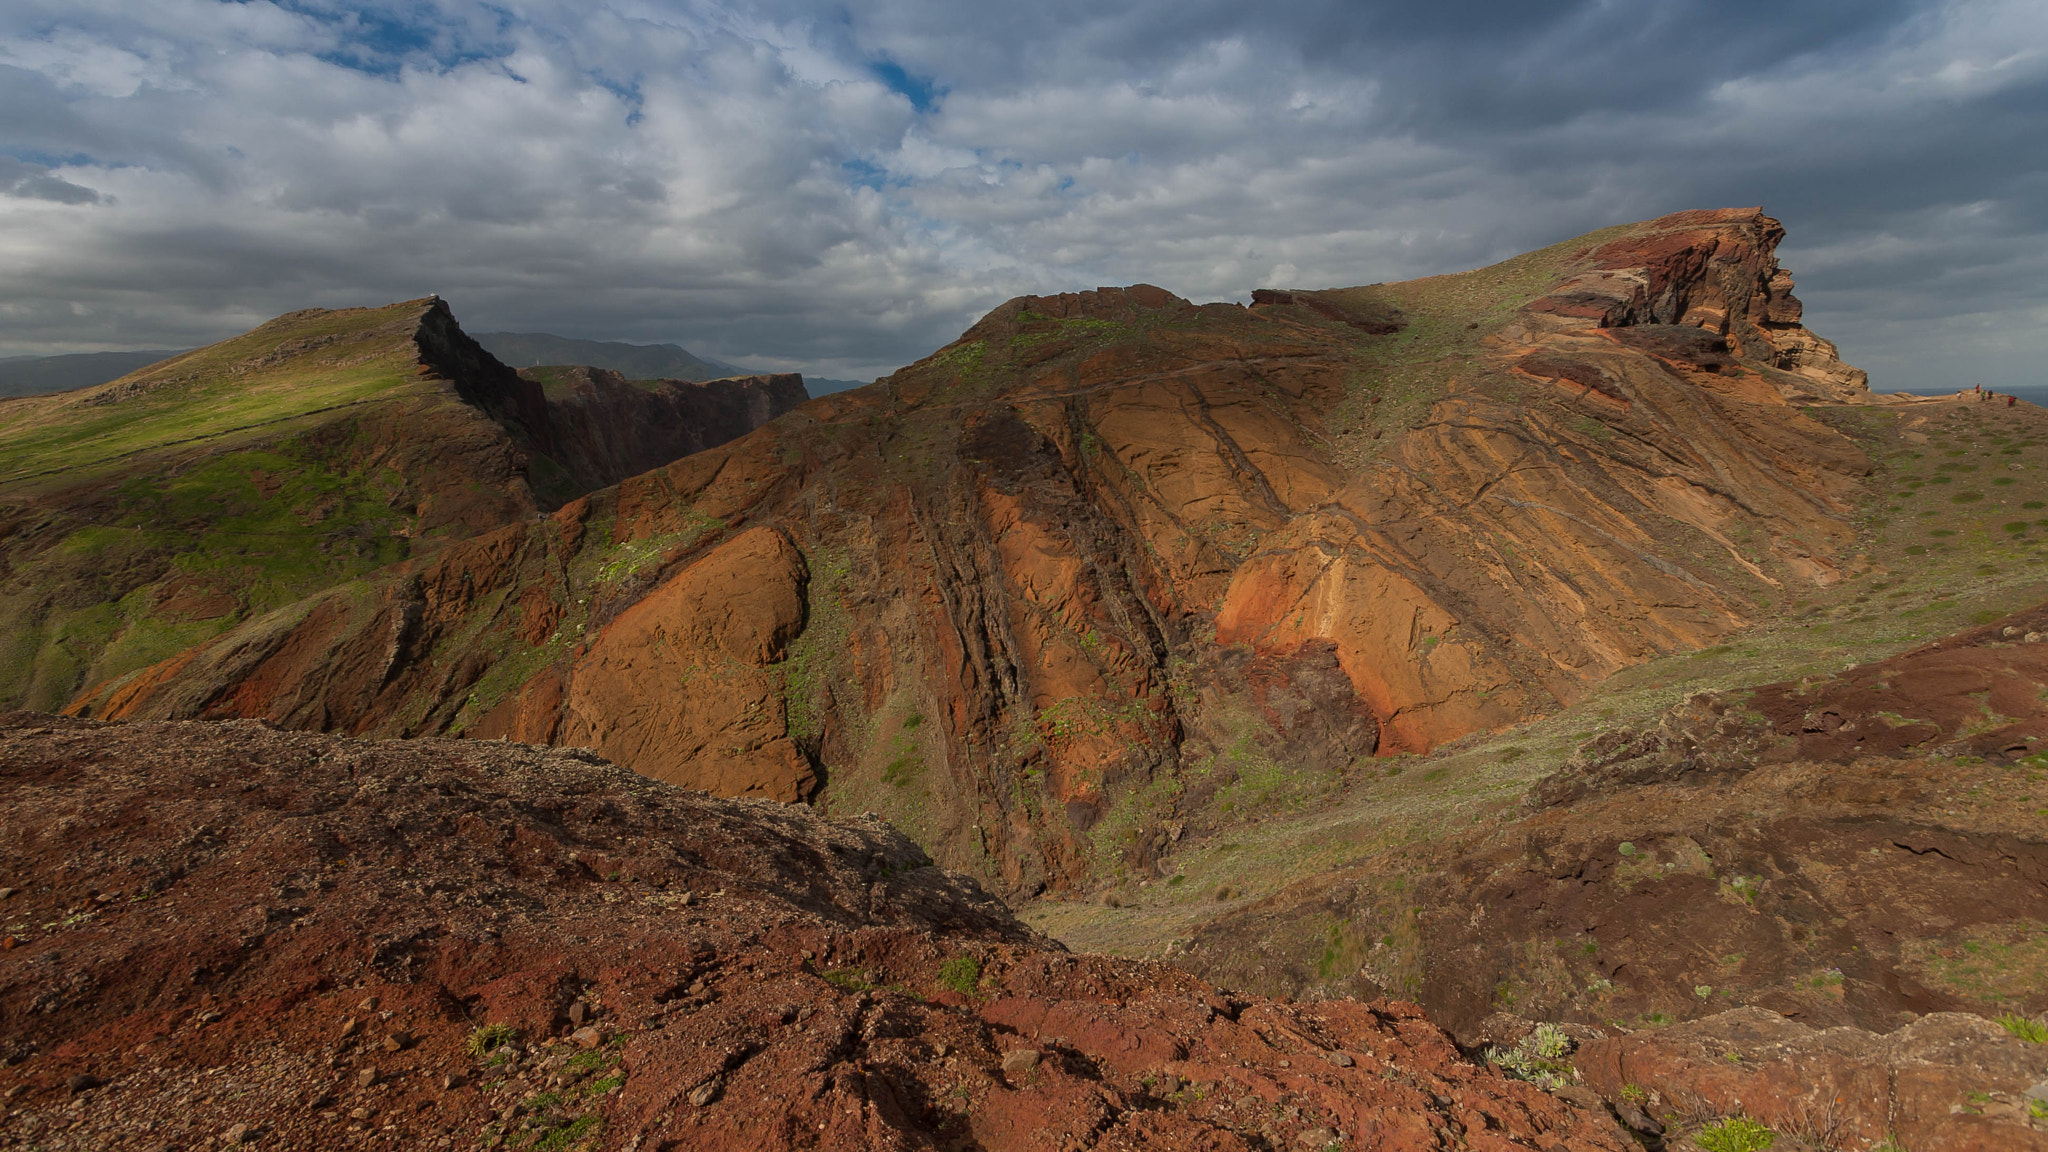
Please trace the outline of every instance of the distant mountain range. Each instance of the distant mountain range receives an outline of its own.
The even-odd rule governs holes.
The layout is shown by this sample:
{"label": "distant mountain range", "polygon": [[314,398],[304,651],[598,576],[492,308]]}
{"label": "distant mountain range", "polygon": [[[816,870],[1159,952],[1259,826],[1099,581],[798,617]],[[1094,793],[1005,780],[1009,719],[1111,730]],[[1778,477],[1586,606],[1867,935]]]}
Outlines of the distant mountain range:
{"label": "distant mountain range", "polygon": [[[697,356],[676,344],[643,345],[573,339],[542,333],[480,333],[473,338],[513,369],[541,365],[582,365],[616,371],[630,379],[677,379],[698,381],[763,372]],[[128,352],[105,352],[0,359],[0,397],[39,395],[103,384],[187,350],[149,350]],[[866,382],[806,376],[805,384],[813,396],[859,387]]]}
{"label": "distant mountain range", "polygon": [[[630,379],[677,379],[697,381],[740,375],[765,374],[768,370],[745,367],[698,356],[676,344],[637,345],[628,343],[582,340],[541,333],[492,332],[475,334],[474,339],[499,359],[515,369],[544,365],[578,365],[615,370]],[[804,376],[809,395],[816,396],[862,386],[868,382]]]}

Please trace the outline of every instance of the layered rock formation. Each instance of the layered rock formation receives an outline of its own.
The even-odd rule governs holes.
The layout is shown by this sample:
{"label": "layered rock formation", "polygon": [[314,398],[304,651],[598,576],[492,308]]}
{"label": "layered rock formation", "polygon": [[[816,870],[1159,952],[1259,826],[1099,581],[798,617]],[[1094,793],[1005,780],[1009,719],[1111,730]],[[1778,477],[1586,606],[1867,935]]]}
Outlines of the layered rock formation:
{"label": "layered rock formation", "polygon": [[1472,273],[1350,290],[1260,292],[1252,306],[1195,305],[1149,285],[1015,300],[995,310],[951,346],[871,387],[822,399],[748,436],[568,504],[550,518],[477,539],[380,582],[307,601],[74,700],[72,711],[106,717],[259,716],[296,726],[385,735],[462,733],[598,745],[661,779],[777,797],[803,797],[887,813],[952,865],[980,870],[1011,892],[1072,884],[1097,869],[1135,867],[1270,780],[1335,774],[1375,753],[1411,751],[1558,707],[1621,666],[1713,641],[1856,563],[1850,514],[1869,464],[1855,446],[1793,403],[1861,400],[1861,377],[1804,328],[1773,250],[1783,230],[1756,210],[1725,210],[1619,227]]}
{"label": "layered rock formation", "polygon": [[828,821],[801,807],[706,798],[621,771],[590,755],[474,742],[369,742],[277,731],[259,723],[108,725],[17,712],[0,720],[0,1047],[0,1144],[60,1150],[239,1146],[292,1148],[929,1149],[1445,1149],[1623,1152],[1632,1145],[1599,1105],[1573,1104],[1469,1062],[1409,1004],[1293,1004],[1228,994],[1163,965],[1073,956],[1030,934],[968,878],[941,870],[904,837],[873,820]]}
{"label": "layered rock formation", "polygon": [[369,572],[557,507],[566,500],[748,431],[805,399],[800,377],[788,376],[634,386],[607,374],[565,372],[548,384],[515,375],[462,332],[444,301],[426,298],[377,309],[309,310],[288,314],[230,341],[177,356],[96,388],[0,403],[0,702],[58,707],[85,686],[141,668],[240,622]]}

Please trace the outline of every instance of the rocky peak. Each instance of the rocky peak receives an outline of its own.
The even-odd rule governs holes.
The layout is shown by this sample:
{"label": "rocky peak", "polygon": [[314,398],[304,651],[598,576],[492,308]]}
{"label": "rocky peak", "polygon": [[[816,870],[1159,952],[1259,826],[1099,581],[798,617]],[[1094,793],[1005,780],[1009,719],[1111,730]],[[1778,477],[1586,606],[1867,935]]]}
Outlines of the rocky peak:
{"label": "rocky peak", "polygon": [[1583,270],[1523,309],[1555,330],[1579,327],[1621,328],[1639,325],[1676,325],[1706,329],[1726,338],[1737,355],[1767,362],[1792,377],[1777,382],[1787,397],[1849,401],[1867,392],[1867,373],[1840,362],[1835,346],[1801,326],[1802,303],[1792,294],[1793,275],[1776,264],[1775,249],[1785,234],[1782,224],[1756,208],[1681,212],[1633,227],[1628,234],[1583,252]]}

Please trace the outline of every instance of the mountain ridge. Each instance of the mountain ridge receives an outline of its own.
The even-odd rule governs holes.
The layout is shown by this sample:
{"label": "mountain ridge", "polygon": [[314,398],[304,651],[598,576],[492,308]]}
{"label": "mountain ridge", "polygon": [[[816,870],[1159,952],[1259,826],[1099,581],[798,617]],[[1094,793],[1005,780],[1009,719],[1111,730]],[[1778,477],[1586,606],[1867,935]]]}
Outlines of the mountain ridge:
{"label": "mountain ridge", "polygon": [[[289,312],[237,338],[177,356],[92,388],[0,402],[0,701],[56,707],[90,682],[148,665],[253,615],[554,507],[588,490],[750,428],[803,398],[800,377],[750,378],[714,386],[636,386],[601,380],[550,403],[545,385],[522,378],[466,337],[443,300],[425,298],[378,308]],[[602,410],[633,429],[626,440],[593,437],[588,413]]]}
{"label": "mountain ridge", "polygon": [[[872,387],[821,398],[743,438],[568,504],[549,520],[503,531],[357,599],[328,598],[71,703],[99,716],[264,716],[281,723],[384,735],[452,733],[588,745],[656,777],[741,792],[870,808],[901,822],[952,866],[977,866],[1013,894],[1151,867],[1178,835],[1227,823],[1236,809],[1339,779],[1358,764],[1554,710],[1620,667],[1709,644],[1784,603],[1792,586],[1829,586],[1859,568],[1851,517],[1871,464],[1857,446],[1799,406],[1870,402],[1864,378],[1798,322],[1797,300],[1772,254],[1783,228],[1756,209],[1727,209],[1620,226],[1472,273],[1353,290],[1269,291],[1251,305],[1194,305],[1150,285],[1014,300],[992,311],[954,343]],[[374,691],[334,672],[384,652],[399,619],[419,621],[375,661]]]}

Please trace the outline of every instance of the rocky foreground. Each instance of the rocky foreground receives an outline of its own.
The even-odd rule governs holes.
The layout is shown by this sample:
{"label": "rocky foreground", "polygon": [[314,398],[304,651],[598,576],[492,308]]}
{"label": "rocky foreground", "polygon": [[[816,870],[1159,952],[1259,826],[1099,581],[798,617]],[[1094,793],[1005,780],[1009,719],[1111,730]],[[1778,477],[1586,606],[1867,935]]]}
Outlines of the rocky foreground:
{"label": "rocky foreground", "polygon": [[1470,1061],[1414,1007],[1390,1001],[1291,1002],[1233,995],[1165,965],[1072,955],[1024,928],[970,879],[941,869],[879,820],[826,821],[803,807],[712,798],[651,781],[581,753],[475,741],[370,742],[278,731],[257,722],[107,724],[18,712],[0,719],[0,1016],[0,1147],[49,1149],[354,1148],[778,1148],[1625,1149],[1633,1145],[1597,1096],[1569,1101]]}

